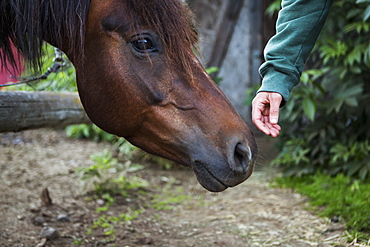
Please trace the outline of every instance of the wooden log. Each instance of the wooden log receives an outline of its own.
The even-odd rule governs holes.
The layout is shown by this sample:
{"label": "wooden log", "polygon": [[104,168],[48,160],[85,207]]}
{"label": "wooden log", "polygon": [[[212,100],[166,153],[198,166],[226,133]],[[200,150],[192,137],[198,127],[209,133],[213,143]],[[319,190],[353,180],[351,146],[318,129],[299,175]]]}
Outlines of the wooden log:
{"label": "wooden log", "polygon": [[71,124],[90,123],[91,122],[84,111],[77,93],[71,93],[63,92],[59,93],[51,92],[20,92],[0,92],[0,132],[9,132],[48,127],[64,127]]}

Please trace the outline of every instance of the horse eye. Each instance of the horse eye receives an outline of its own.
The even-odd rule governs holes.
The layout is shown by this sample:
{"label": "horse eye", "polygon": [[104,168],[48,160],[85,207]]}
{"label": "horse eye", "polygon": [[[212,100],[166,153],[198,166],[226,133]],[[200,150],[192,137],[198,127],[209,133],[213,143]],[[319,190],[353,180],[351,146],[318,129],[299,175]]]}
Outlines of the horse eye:
{"label": "horse eye", "polygon": [[141,52],[151,52],[156,50],[156,49],[153,44],[151,40],[147,38],[141,38],[143,39],[139,39],[132,42],[133,47],[138,51]]}

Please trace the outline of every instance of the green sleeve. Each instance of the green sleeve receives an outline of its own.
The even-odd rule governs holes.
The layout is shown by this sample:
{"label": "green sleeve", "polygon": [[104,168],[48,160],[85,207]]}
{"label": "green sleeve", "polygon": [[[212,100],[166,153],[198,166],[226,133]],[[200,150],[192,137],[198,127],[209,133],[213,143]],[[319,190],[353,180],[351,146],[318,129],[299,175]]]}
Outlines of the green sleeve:
{"label": "green sleeve", "polygon": [[270,39],[265,48],[264,53],[265,61],[261,66],[259,70],[262,80],[262,85],[258,92],[264,91],[280,93],[285,101],[288,101],[292,88],[298,84],[306,61],[319,35],[327,17],[330,8],[332,4],[332,0],[282,0],[282,8],[279,13],[276,25],[276,34]]}

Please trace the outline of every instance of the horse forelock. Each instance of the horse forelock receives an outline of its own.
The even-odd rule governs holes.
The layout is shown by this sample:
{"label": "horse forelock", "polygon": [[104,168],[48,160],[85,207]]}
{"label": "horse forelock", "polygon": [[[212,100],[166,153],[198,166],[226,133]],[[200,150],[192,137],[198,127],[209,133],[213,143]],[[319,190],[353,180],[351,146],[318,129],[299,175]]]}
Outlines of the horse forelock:
{"label": "horse forelock", "polygon": [[143,1],[131,0],[124,0],[131,20],[137,20],[133,24],[133,28],[138,31],[140,25],[147,26],[155,31],[159,36],[164,47],[169,65],[178,71],[181,71],[183,75],[189,79],[193,80],[193,69],[194,59],[193,52],[198,49],[196,45],[198,39],[198,35],[196,31],[193,15],[185,3],[180,0],[147,0]]}
{"label": "horse forelock", "polygon": [[13,44],[20,52],[25,60],[29,62],[28,66],[38,69],[41,65],[42,48],[43,40],[45,40],[60,48],[67,47],[70,54],[77,56],[81,55],[83,48],[85,24],[90,0],[51,0],[47,1],[37,0],[32,1],[28,0],[7,0],[0,2],[0,68],[5,66],[7,60],[12,66],[16,67],[16,59],[12,47]]}

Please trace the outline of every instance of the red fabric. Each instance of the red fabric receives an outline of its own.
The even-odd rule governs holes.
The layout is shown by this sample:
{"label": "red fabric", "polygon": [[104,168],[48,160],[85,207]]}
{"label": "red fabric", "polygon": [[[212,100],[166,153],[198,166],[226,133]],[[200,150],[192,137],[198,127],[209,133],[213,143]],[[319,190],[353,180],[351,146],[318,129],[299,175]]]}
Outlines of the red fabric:
{"label": "red fabric", "polygon": [[[6,64],[6,66],[2,66],[0,63],[0,84],[6,84],[10,82],[14,82],[17,80],[11,77],[12,76],[20,76],[24,69],[22,60],[15,48],[13,48],[14,52],[14,56],[16,60],[16,65],[17,63],[18,70],[10,65],[11,64]],[[9,69],[4,69],[7,68]],[[0,89],[1,91],[1,87]]]}

